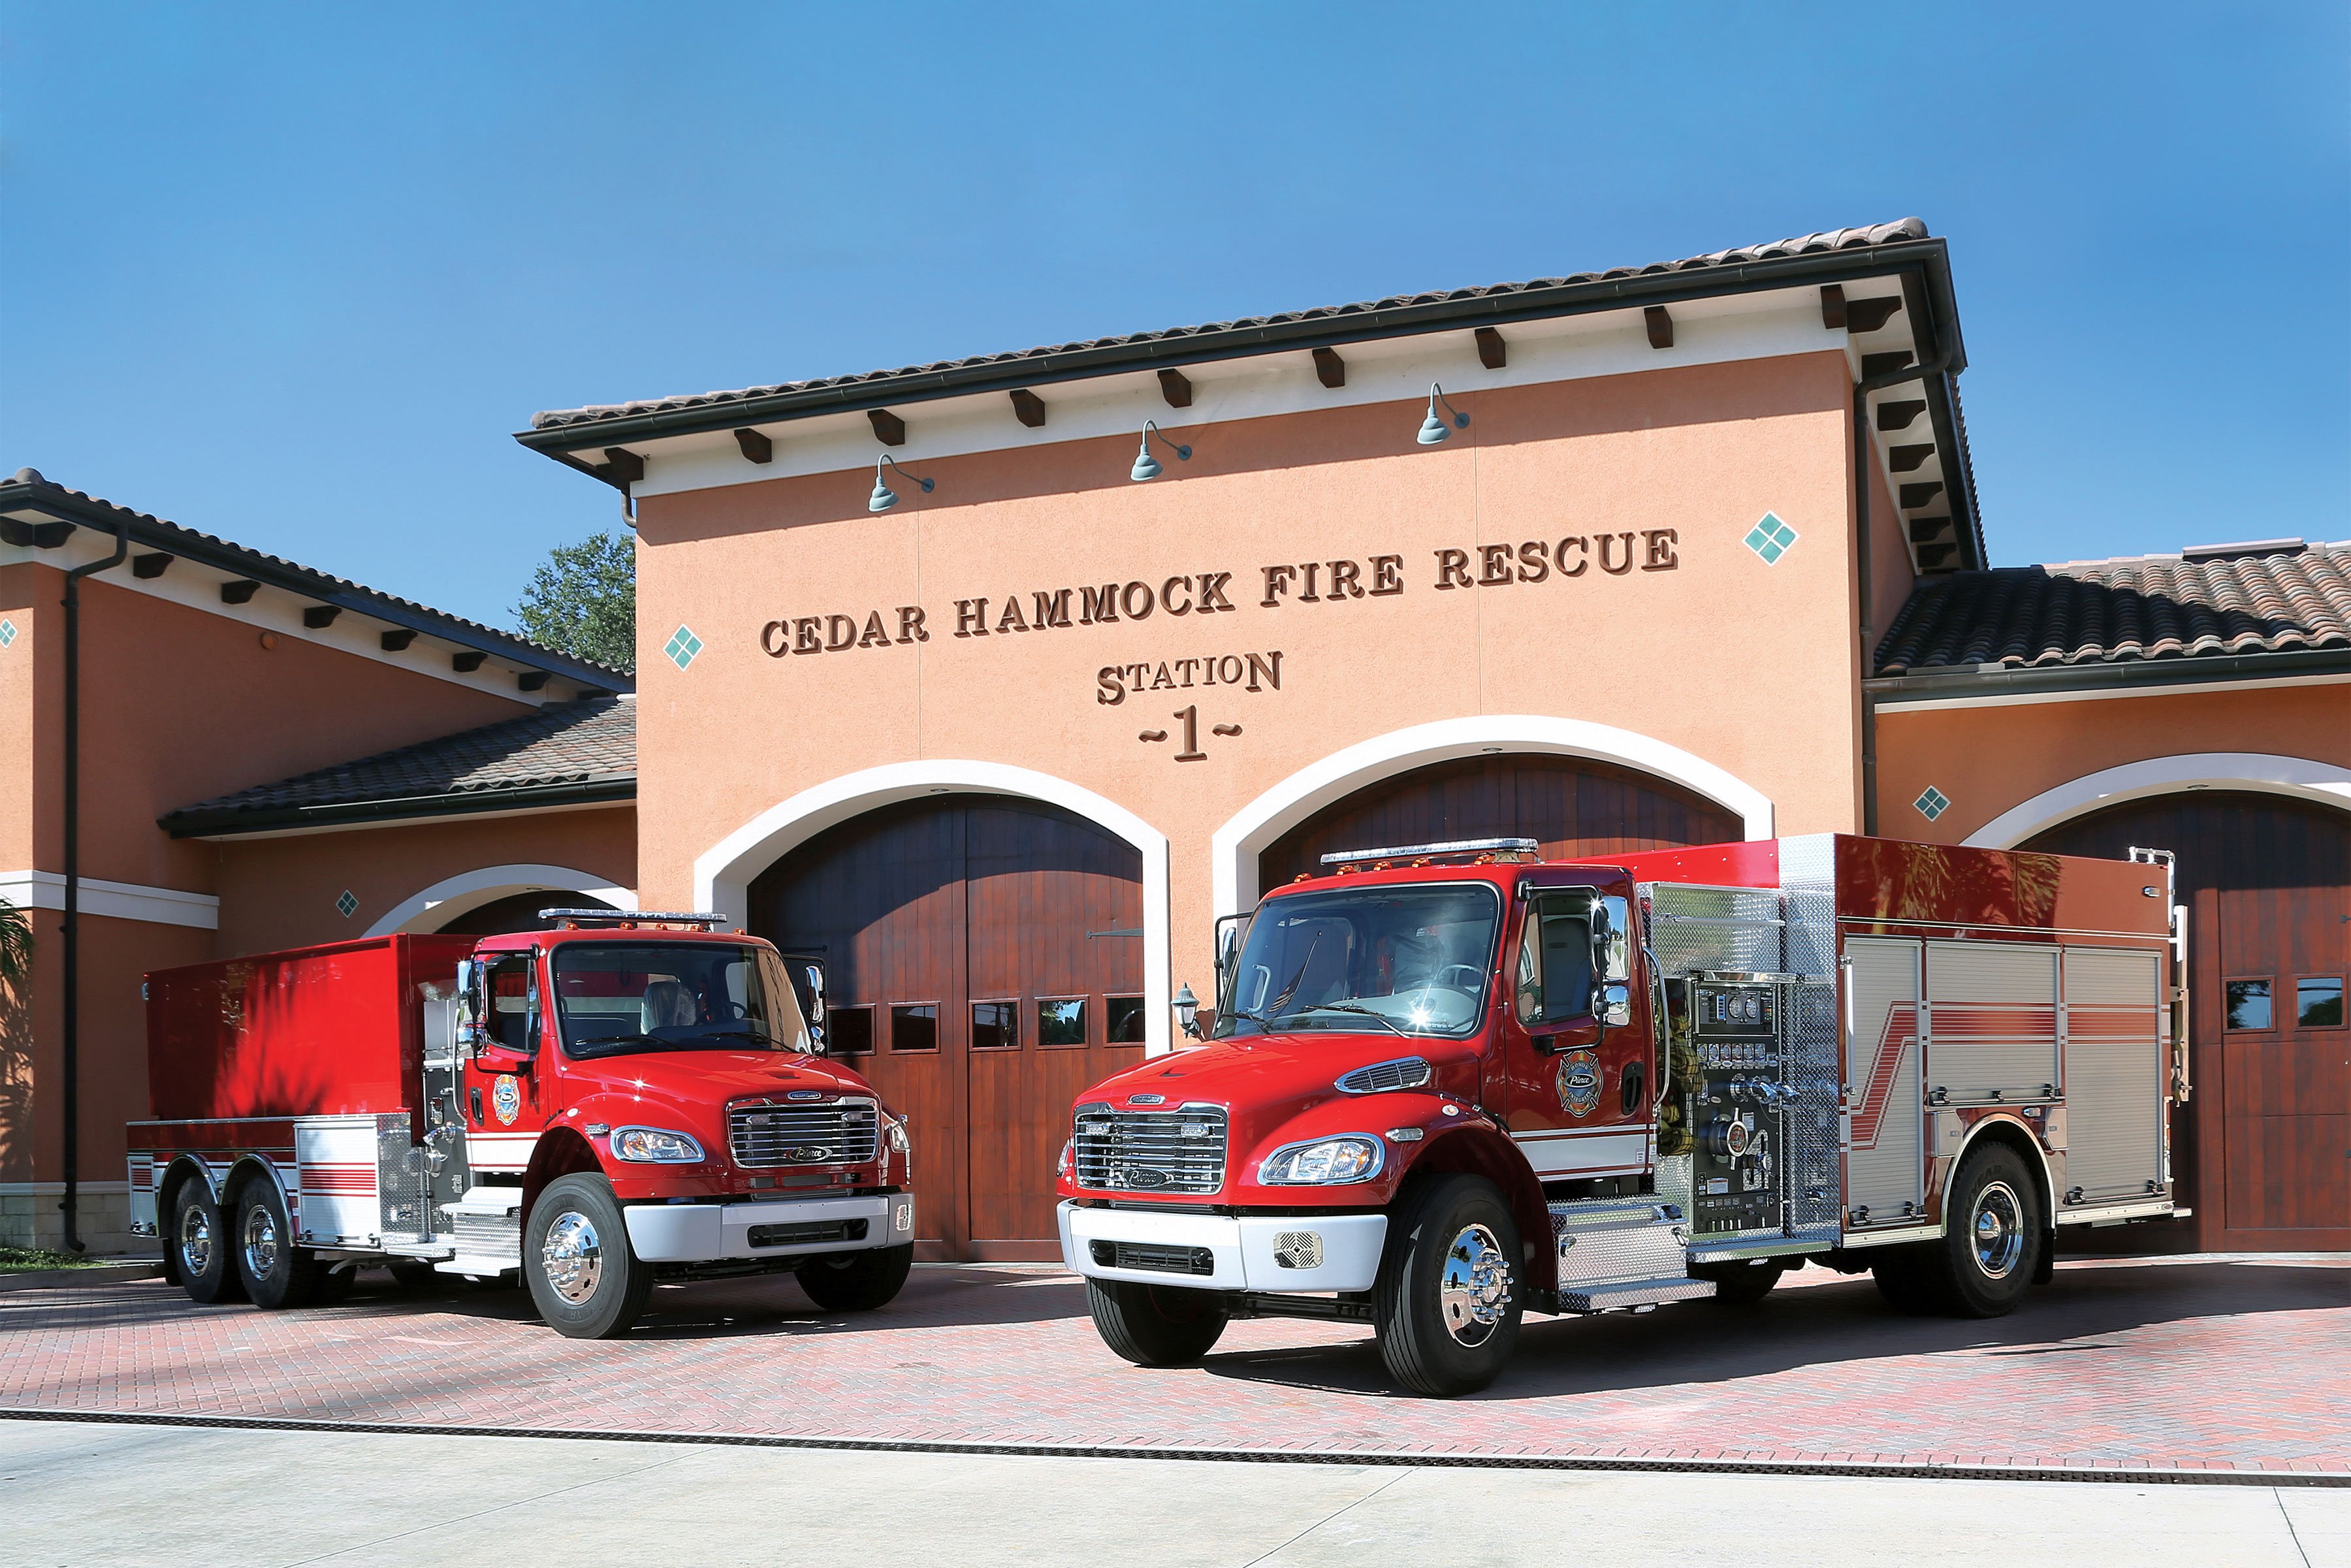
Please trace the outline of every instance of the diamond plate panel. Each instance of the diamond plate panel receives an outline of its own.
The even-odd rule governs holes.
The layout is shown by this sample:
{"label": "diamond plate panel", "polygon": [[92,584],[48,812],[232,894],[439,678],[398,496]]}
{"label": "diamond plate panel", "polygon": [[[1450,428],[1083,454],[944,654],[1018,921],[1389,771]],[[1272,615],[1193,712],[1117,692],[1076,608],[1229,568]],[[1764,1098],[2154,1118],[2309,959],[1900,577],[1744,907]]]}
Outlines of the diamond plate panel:
{"label": "diamond plate panel", "polygon": [[377,1116],[376,1121],[378,1183],[381,1236],[384,1241],[421,1239],[425,1231],[426,1178],[423,1153],[411,1140],[411,1120],[405,1113]]}

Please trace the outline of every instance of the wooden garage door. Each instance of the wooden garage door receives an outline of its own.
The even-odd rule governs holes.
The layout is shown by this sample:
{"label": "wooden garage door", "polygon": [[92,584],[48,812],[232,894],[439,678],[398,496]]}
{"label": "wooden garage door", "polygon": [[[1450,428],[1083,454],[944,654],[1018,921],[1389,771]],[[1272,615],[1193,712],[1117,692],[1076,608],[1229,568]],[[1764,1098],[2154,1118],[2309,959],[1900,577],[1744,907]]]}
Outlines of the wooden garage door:
{"label": "wooden garage door", "polygon": [[1718,804],[1646,774],[1590,761],[1557,757],[1496,755],[1458,759],[1396,775],[1334,803],[1283,836],[1260,855],[1260,887],[1270,890],[1303,872],[1320,872],[1319,856],[1330,852],[1501,836],[1535,837],[1548,858],[1575,858],[1743,839],[1741,821]]}
{"label": "wooden garage door", "polygon": [[2189,908],[2193,1098],[2179,1123],[2182,1185],[2198,1208],[2198,1244],[2207,1249],[2337,1249],[2351,1245],[2351,1030],[2345,1028],[2344,986],[2351,977],[2351,815],[2276,796],[2197,791],[2127,804],[2058,827],[2023,847],[2120,858],[2132,844],[2176,850],[2182,900]]}
{"label": "wooden garage door", "polygon": [[872,812],[820,835],[766,871],[751,886],[752,929],[787,949],[818,952],[828,965],[834,1046],[912,1121],[922,1257],[1010,1260],[1055,1258],[1052,1183],[1072,1099],[1092,1082],[1140,1059],[1143,993],[1141,856],[1132,846],[1081,819],[1041,805],[993,797],[952,795]]}

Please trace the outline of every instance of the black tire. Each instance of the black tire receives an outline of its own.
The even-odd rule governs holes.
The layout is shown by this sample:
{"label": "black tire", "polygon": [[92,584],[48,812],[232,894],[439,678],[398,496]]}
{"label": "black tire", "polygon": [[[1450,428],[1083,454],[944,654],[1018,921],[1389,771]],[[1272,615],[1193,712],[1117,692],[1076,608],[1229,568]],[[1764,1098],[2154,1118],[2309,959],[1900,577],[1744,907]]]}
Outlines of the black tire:
{"label": "black tire", "polygon": [[285,1205],[274,1181],[259,1174],[248,1177],[237,1189],[235,1205],[235,1221],[229,1239],[237,1275],[248,1301],[267,1311],[312,1305],[318,1297],[322,1270],[312,1250],[295,1245]]}
{"label": "black tire", "polygon": [[395,1284],[403,1290],[414,1291],[434,1288],[444,1277],[439,1274],[433,1261],[428,1260],[402,1258],[393,1260],[386,1266]]}
{"label": "black tire", "polygon": [[1781,1259],[1764,1259],[1696,1265],[1689,1270],[1694,1277],[1716,1283],[1714,1301],[1729,1306],[1748,1306],[1757,1303],[1772,1290],[1788,1266]]}
{"label": "black tire", "polygon": [[653,1267],[636,1259],[628,1241],[624,1218],[608,1179],[600,1175],[576,1174],[557,1178],[540,1193],[524,1226],[521,1270],[534,1303],[547,1322],[566,1337],[604,1339],[624,1335],[643,1313],[653,1286]]}
{"label": "black tire", "polygon": [[2003,1144],[1981,1142],[1965,1157],[1951,1184],[1945,1206],[1946,1236],[1925,1250],[1926,1270],[1941,1312],[1962,1319],[2000,1316],[2015,1310],[2041,1271],[2047,1241],[2036,1184],[2022,1157]]}
{"label": "black tire", "polygon": [[196,1303],[210,1304],[238,1300],[242,1292],[232,1254],[228,1226],[201,1181],[191,1177],[175,1189],[165,1244],[174,1254],[174,1266],[182,1288]]}
{"label": "black tire", "polygon": [[803,1291],[823,1310],[833,1312],[869,1311],[885,1305],[899,1293],[909,1275],[914,1249],[913,1243],[814,1257],[799,1265],[794,1273]]}
{"label": "black tire", "polygon": [[1088,1279],[1088,1306],[1099,1334],[1114,1354],[1135,1364],[1149,1367],[1176,1366],[1197,1362],[1214,1346],[1229,1321],[1222,1297],[1212,1291],[1122,1281]]}
{"label": "black tire", "polygon": [[1509,1205],[1492,1183],[1473,1175],[1456,1174],[1437,1177],[1410,1194],[1393,1221],[1374,1297],[1374,1326],[1383,1360],[1395,1380],[1419,1395],[1446,1397],[1479,1391],[1492,1383],[1515,1349],[1523,1309],[1520,1238]]}

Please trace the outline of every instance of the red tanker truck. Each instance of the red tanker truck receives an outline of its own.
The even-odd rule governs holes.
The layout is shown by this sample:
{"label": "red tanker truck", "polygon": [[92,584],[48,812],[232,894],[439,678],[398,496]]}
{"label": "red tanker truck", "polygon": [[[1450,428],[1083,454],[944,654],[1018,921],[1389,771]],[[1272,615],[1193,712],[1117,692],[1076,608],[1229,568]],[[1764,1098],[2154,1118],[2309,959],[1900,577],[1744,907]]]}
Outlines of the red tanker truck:
{"label": "red tanker truck", "polygon": [[168,1271],[199,1302],[243,1297],[268,1309],[333,1296],[360,1263],[385,1263],[402,1277],[523,1278],[547,1322],[569,1337],[617,1337],[641,1315],[655,1282],[791,1270],[820,1307],[858,1311],[888,1302],[906,1281],[913,1250],[912,1150],[903,1124],[856,1073],[824,1059],[823,967],[700,915],[548,910],[557,929],[479,938],[402,934],[152,973],[146,988],[152,1113],[127,1130],[134,1229],[162,1239]]}
{"label": "red tanker truck", "polygon": [[1237,1316],[1292,1316],[1370,1323],[1391,1376],[1414,1391],[1444,1396],[1485,1387],[1512,1353],[1524,1311],[1586,1314],[1708,1297],[1749,1303],[1793,1267],[1869,1272],[1897,1310],[1974,1316],[2002,1314],[2050,1270],[2056,1229],[2174,1217],[2168,1106],[2187,1095],[2182,927],[2168,852],[2135,850],[2126,862],[1821,835],[1630,854],[1593,862],[1541,862],[1532,840],[1483,841],[1340,853],[1220,930],[1218,1004],[1202,1046],[1148,1060],[1080,1095],[1059,1174],[1061,1245],[1111,1349],[1146,1366],[1196,1359]]}

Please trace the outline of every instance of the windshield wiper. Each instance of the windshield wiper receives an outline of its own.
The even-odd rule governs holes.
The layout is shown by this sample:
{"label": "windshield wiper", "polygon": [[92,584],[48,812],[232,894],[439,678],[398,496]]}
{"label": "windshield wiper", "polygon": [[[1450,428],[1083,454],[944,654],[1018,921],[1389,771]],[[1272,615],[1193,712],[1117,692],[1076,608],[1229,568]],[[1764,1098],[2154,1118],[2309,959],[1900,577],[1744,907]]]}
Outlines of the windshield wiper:
{"label": "windshield wiper", "polygon": [[700,1031],[704,1036],[720,1036],[741,1035],[766,1043],[776,1043],[775,1037],[758,1023],[746,1020],[719,1025]]}
{"label": "windshield wiper", "polygon": [[658,1036],[639,1032],[590,1038],[574,1042],[578,1047],[636,1043],[665,1046],[674,1042]]}
{"label": "windshield wiper", "polygon": [[1409,1031],[1405,1031],[1392,1019],[1376,1010],[1351,1002],[1311,1004],[1294,1017],[1318,1011],[1339,1012],[1358,1015],[1374,1019],[1394,1032],[1405,1038],[1413,1038]]}

